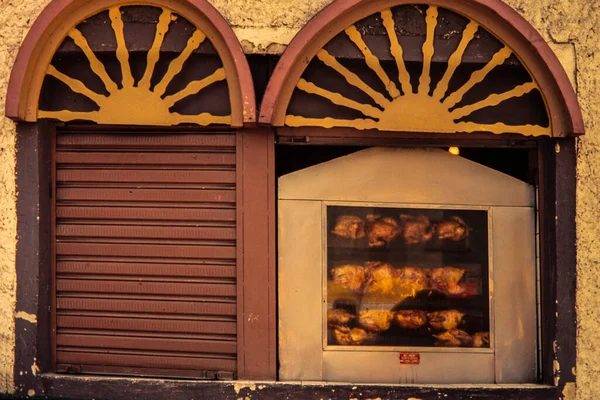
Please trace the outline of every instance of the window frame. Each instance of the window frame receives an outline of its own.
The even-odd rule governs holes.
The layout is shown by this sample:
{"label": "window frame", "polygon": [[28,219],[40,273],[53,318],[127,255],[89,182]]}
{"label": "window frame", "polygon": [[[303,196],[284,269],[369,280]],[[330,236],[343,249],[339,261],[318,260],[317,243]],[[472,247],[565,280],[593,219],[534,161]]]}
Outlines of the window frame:
{"label": "window frame", "polygon": [[[51,140],[58,125],[48,122],[18,123],[16,171],[17,195],[17,269],[16,334],[14,374],[16,393],[85,398],[93,394],[101,397],[162,398],[162,390],[174,390],[178,397],[233,398],[251,394],[259,383],[262,398],[330,396],[333,389],[337,396],[354,396],[359,389],[363,396],[378,397],[410,396],[425,399],[437,399],[440,394],[455,398],[461,396],[484,396],[491,399],[517,398],[536,399],[558,398],[567,385],[575,382],[576,348],[575,292],[576,262],[575,234],[576,138],[547,138],[535,140],[483,134],[479,137],[454,135],[401,135],[382,132],[371,135],[350,130],[336,133],[334,139],[331,130],[312,130],[314,136],[308,136],[306,129],[283,129],[278,132],[278,142],[338,143],[342,139],[345,144],[382,145],[443,146],[447,145],[508,147],[528,146],[537,148],[539,159],[541,266],[542,376],[537,384],[512,385],[452,386],[392,386],[319,383],[315,385],[296,383],[276,382],[275,243],[275,209],[274,132],[268,129],[246,129],[238,131],[241,181],[237,200],[249,209],[243,215],[243,228],[238,231],[243,246],[240,250],[240,281],[252,290],[244,291],[243,318],[238,318],[244,336],[245,374],[240,373],[240,379],[256,380],[251,382],[223,381],[172,381],[168,380],[59,375],[52,372],[50,307],[52,294],[50,270]],[[267,299],[255,295],[257,290],[267,294]],[[269,317],[261,320],[264,311]]]}

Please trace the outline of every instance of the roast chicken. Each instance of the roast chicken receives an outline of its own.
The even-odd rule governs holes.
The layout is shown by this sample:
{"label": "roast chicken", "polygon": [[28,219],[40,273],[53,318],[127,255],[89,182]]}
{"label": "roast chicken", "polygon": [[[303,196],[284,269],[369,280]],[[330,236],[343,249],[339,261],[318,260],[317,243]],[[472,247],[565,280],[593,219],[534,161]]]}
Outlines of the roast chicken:
{"label": "roast chicken", "polygon": [[428,276],[425,270],[421,268],[408,266],[410,267],[404,267],[397,270],[398,282],[399,287],[405,291],[409,291],[411,296],[415,296],[417,292],[422,290],[428,287],[429,281]]}
{"label": "roast chicken", "polygon": [[390,294],[394,292],[398,279],[396,270],[391,264],[376,262],[369,262],[366,264],[368,275],[367,292],[371,293]]}
{"label": "roast chicken", "polygon": [[347,289],[355,291],[360,291],[363,287],[366,281],[366,269],[364,266],[348,264],[332,268],[330,272],[332,276],[333,282]]}
{"label": "roast chicken", "polygon": [[365,225],[368,239],[368,243],[370,247],[381,247],[392,241],[394,239],[400,234],[401,228],[396,220],[391,217],[382,217],[378,214],[370,214],[366,216],[367,221]]}
{"label": "roast chicken", "polygon": [[470,346],[472,343],[472,339],[470,335],[466,332],[462,330],[458,329],[453,329],[433,336],[437,339],[436,346],[457,347]]}
{"label": "roast chicken", "polygon": [[442,310],[438,311],[428,312],[428,317],[429,323],[432,328],[436,330],[450,330],[454,329],[458,327],[462,321],[464,314],[457,310]]}
{"label": "roast chicken", "polygon": [[344,238],[353,239],[359,239],[365,237],[365,224],[363,220],[359,217],[354,215],[342,215],[337,218],[334,228],[331,232],[336,235]]}
{"label": "roast chicken", "polygon": [[457,216],[454,216],[447,220],[440,222],[436,225],[436,236],[440,239],[447,239],[455,241],[459,241],[464,239],[468,236],[470,229],[466,224],[464,220]]}
{"label": "roast chicken", "polygon": [[445,267],[432,269],[430,272],[430,284],[431,288],[437,290],[450,294],[461,294],[465,289],[459,285],[459,282],[462,278],[466,270],[447,266]]}
{"label": "roast chicken", "polygon": [[424,326],[427,322],[427,315],[425,311],[417,310],[401,310],[397,311],[394,317],[394,322],[401,327],[407,329],[418,329]]}
{"label": "roast chicken", "polygon": [[353,318],[354,320],[354,315],[343,309],[331,309],[333,310],[328,310],[327,315],[328,327],[334,327],[338,326],[347,325]]}
{"label": "roast chicken", "polygon": [[477,348],[485,347],[489,347],[490,345],[490,337],[489,332],[478,332],[473,335],[472,340],[473,338],[473,347],[479,347]]}
{"label": "roast chicken", "polygon": [[394,315],[394,313],[390,311],[380,310],[366,310],[364,311],[360,311],[359,316],[359,323],[361,327],[369,331],[374,332],[378,332],[388,330]]}
{"label": "roast chicken", "polygon": [[402,214],[400,217],[403,232],[402,233],[405,243],[410,244],[416,244],[430,240],[433,235],[432,225],[427,217],[423,215],[416,217],[410,215]]}
{"label": "roast chicken", "polygon": [[350,328],[346,326],[337,326],[334,330],[334,334],[339,345],[360,345],[366,339],[370,336],[365,330],[358,328]]}

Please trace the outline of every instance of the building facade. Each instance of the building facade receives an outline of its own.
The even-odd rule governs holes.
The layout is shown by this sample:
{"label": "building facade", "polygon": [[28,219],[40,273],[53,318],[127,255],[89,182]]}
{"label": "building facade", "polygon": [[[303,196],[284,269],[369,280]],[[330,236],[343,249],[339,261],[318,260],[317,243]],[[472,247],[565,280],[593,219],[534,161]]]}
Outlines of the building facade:
{"label": "building facade", "polygon": [[[600,255],[600,248],[597,239],[597,215],[600,211],[597,193],[600,183],[596,173],[600,168],[600,159],[597,148],[600,141],[600,118],[597,111],[600,107],[597,99],[598,83],[597,72],[600,65],[599,46],[595,36],[596,25],[600,20],[600,7],[587,1],[579,0],[573,2],[529,1],[516,1],[512,0],[505,3],[519,14],[540,33],[543,39],[557,56],[569,79],[577,98],[583,117],[584,128],[574,134],[586,133],[575,138],[576,172],[576,198],[574,206],[576,242],[563,244],[569,249],[576,249],[576,277],[569,276],[564,279],[575,279],[577,291],[568,294],[569,288],[565,289],[569,299],[564,298],[565,302],[571,302],[574,297],[576,301],[572,315],[560,317],[576,321],[576,359],[573,367],[566,370],[556,357],[551,357],[552,371],[548,376],[552,377],[553,384],[560,388],[559,396],[565,399],[595,399],[600,391],[597,381],[600,376],[600,369],[596,361],[600,355],[597,343],[600,338],[596,325],[600,319],[600,300],[598,300],[600,268],[596,260]],[[28,278],[17,273],[18,259],[27,249],[19,248],[19,244],[30,243],[25,237],[28,229],[21,227],[18,232],[18,223],[27,219],[27,208],[18,209],[19,188],[17,186],[19,170],[28,173],[26,167],[18,165],[17,147],[22,151],[42,151],[43,147],[22,147],[26,144],[18,145],[18,137],[24,133],[17,133],[17,126],[14,121],[4,116],[5,104],[13,101],[9,97],[9,80],[15,72],[15,62],[20,48],[34,23],[46,6],[61,2],[38,1],[30,0],[19,2],[4,2],[0,8],[1,34],[0,53],[4,61],[0,67],[0,108],[3,115],[0,121],[1,137],[0,169],[2,198],[2,217],[0,225],[0,269],[3,284],[0,290],[0,317],[2,321],[0,331],[1,335],[0,348],[2,382],[2,390],[8,393],[17,393],[31,396],[40,394],[63,395],[76,392],[69,392],[68,385],[89,385],[90,390],[95,384],[105,388],[110,386],[110,380],[96,381],[91,378],[78,382],[76,377],[69,383],[64,384],[64,389],[57,390],[45,388],[46,392],[39,393],[32,387],[22,387],[24,380],[19,376],[48,373],[47,361],[36,359],[35,354],[22,354],[19,349],[27,348],[21,342],[31,339],[22,333],[39,324],[48,323],[41,320],[39,315],[29,309],[19,307],[18,298],[28,295],[18,290],[23,291],[23,282]],[[253,70],[254,85],[257,91],[267,91],[265,98],[271,100],[267,86],[277,62],[291,41],[313,17],[329,5],[330,1],[312,1],[306,0],[298,2],[268,1],[225,1],[210,0],[212,5],[232,29],[244,53],[250,61],[250,68],[244,68],[237,53],[218,52],[232,38],[222,33],[223,45],[216,39],[212,40],[226,73],[229,90],[221,94],[214,94],[215,98],[220,96],[240,99],[231,101],[230,105],[215,104],[212,113],[220,115],[227,112],[228,105],[231,120],[214,120],[237,129],[246,126],[249,132],[255,127],[257,118],[268,131],[269,124],[277,119],[277,107],[267,111],[273,114],[268,117],[258,111],[261,105],[262,93],[257,93],[258,103],[254,108],[251,103],[255,99],[250,99],[244,90],[244,82],[252,81],[243,76]],[[353,397],[353,386],[336,388],[321,384],[319,390],[307,385],[284,383],[272,383],[278,375],[276,358],[277,348],[274,337],[269,337],[266,344],[254,353],[250,351],[246,353],[248,369],[245,373],[236,372],[246,380],[224,384],[215,383],[211,386],[195,387],[193,381],[181,383],[170,382],[165,386],[160,386],[159,390],[172,390],[183,397],[194,395],[206,398],[229,397],[261,397],[261,391],[265,390],[264,398],[286,395],[296,398],[325,396],[325,392],[338,391],[339,396]],[[274,157],[267,149],[260,150],[260,145],[250,133],[247,137],[236,138],[237,144],[226,144],[233,139],[223,136],[221,144],[225,147],[238,146],[249,149],[246,153],[247,159],[238,158],[222,165],[227,165],[246,162],[250,166],[261,162],[256,159]],[[401,396],[419,398],[434,398],[437,389],[421,387],[402,392],[390,387],[371,387],[365,386],[363,392],[366,397],[397,398]],[[117,378],[124,387],[139,395],[152,391],[153,379],[138,387],[135,379]],[[56,102],[60,95],[57,88],[51,87],[42,89],[44,97],[40,99],[40,111],[43,104],[51,107]],[[72,152],[85,146],[97,146],[92,140],[87,144],[69,142],[68,135],[73,132],[64,132],[62,145],[65,152]],[[535,389],[528,386],[515,384],[512,390],[524,398],[544,398],[539,394],[535,394]],[[239,329],[246,329],[249,347],[254,343],[262,343],[258,337],[264,334],[260,331],[253,333],[249,318],[249,326],[237,325]],[[230,376],[227,362],[228,358],[224,357],[219,371],[224,370],[224,375],[211,377],[224,379],[235,377],[235,370]],[[69,173],[58,170],[58,181],[66,182],[81,179],[76,176],[68,177]],[[249,287],[248,291],[265,289],[258,280],[247,279]],[[63,95],[64,104],[54,110],[68,109],[78,102],[69,100],[68,95]],[[560,352],[561,343],[557,341],[545,349],[549,354]],[[247,180],[260,174],[260,169],[249,166],[246,173]],[[489,394],[490,398],[506,398],[516,395],[500,392],[492,393],[495,388]],[[110,373],[105,371],[83,370],[70,370],[65,366],[65,372],[93,372]],[[201,18],[195,19],[184,15],[194,26],[203,23]],[[274,249],[269,249],[270,255],[257,257],[263,257],[274,262],[275,256]],[[221,173],[218,183],[229,184],[228,178]],[[568,175],[556,177],[556,184],[560,186],[561,178],[574,179]],[[249,200],[256,189],[248,187],[246,195]],[[479,389],[475,387],[473,392],[467,391],[459,395],[472,396]],[[274,314],[268,323],[274,325],[269,332],[273,332],[276,321]],[[250,306],[254,300],[249,295],[243,300]],[[116,396],[118,392],[103,392],[105,397]],[[267,355],[259,356],[259,352],[265,349],[272,351]],[[563,299],[558,295],[552,298],[558,305]],[[571,214],[556,210],[556,217]],[[206,31],[210,33],[215,24],[207,24]],[[563,271],[570,273],[568,268],[563,270],[559,264],[557,268],[559,274]],[[275,291],[269,295],[269,301],[275,301]],[[257,214],[263,212],[266,216],[269,212],[261,209],[258,205]],[[402,131],[415,131],[409,127],[396,129]],[[273,194],[269,207],[274,207],[275,195]],[[161,125],[156,123],[146,122],[137,125]],[[261,188],[266,191],[273,190],[266,184]],[[70,229],[65,222],[63,228],[57,225],[57,229]],[[252,258],[245,260],[247,266],[252,265]],[[291,381],[313,380],[314,379],[285,379]],[[121,375],[123,371],[114,370],[115,376]],[[160,372],[154,371],[149,375],[160,376]],[[115,119],[111,124],[120,125],[119,120]],[[449,396],[458,396],[458,392],[450,392]],[[302,103],[299,99],[297,107],[301,110]],[[194,111],[182,110],[179,115]],[[560,154],[560,145],[553,150]],[[56,193],[56,186],[51,187],[50,191]],[[106,122],[98,116],[100,125]],[[268,274],[275,273],[274,265]],[[250,250],[245,257],[253,257]],[[75,361],[72,365],[80,365],[81,361]],[[226,169],[216,168],[217,173]],[[206,54],[214,54],[210,50],[206,50]],[[443,132],[438,129],[428,129],[432,131]],[[149,51],[151,40],[145,50]],[[547,358],[540,363],[549,363]],[[174,375],[165,372],[165,377]],[[240,88],[232,91],[236,84]],[[218,148],[215,154],[222,154]],[[132,118],[129,114],[122,118]],[[231,234],[224,231],[218,234]],[[246,237],[247,242],[254,240]],[[90,42],[95,52],[94,43]],[[307,92],[316,90],[308,88]],[[182,120],[177,122],[194,122]],[[50,37],[46,40],[57,40]],[[187,183],[181,180],[180,185]],[[471,3],[487,3],[474,1]],[[215,80],[225,78],[219,78],[215,75]],[[183,286],[177,290],[185,290]],[[68,66],[69,60],[63,65]],[[25,83],[29,77],[23,72],[26,76]],[[178,144],[173,146],[186,147]],[[211,149],[217,145],[211,144]],[[257,204],[263,204],[257,199]],[[247,232],[250,237],[253,232]],[[560,242],[560,236],[555,242]],[[282,132],[281,137],[287,136]],[[253,364],[254,356],[257,361]],[[209,70],[207,74],[215,72]],[[47,184],[43,179],[39,181]],[[64,232],[65,237],[70,235]],[[383,128],[390,131],[394,129]],[[237,184],[242,185],[238,179]],[[574,182],[561,182],[566,184]],[[333,379],[320,379],[324,381]],[[290,141],[296,140],[295,136]],[[546,381],[547,377],[540,380]],[[142,115],[142,119],[148,116]],[[372,146],[368,144],[362,147]],[[321,97],[330,96],[326,94]],[[203,120],[200,125],[205,124]],[[175,257],[168,255],[164,257]]]}

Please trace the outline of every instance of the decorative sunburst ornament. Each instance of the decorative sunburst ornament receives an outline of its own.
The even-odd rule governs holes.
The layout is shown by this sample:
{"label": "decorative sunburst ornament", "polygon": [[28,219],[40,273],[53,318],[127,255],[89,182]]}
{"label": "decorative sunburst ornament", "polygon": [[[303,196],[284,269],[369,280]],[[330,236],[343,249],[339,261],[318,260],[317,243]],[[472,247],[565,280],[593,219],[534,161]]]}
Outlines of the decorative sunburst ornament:
{"label": "decorative sunburst ornament", "polygon": [[74,92],[82,95],[93,101],[100,108],[96,111],[38,111],[38,118],[51,118],[63,121],[88,120],[103,124],[156,125],[175,125],[183,123],[190,123],[203,126],[211,124],[231,124],[231,115],[218,116],[207,113],[196,115],[183,115],[169,110],[178,102],[201,91],[210,85],[226,79],[225,68],[218,68],[211,74],[202,79],[189,82],[185,88],[173,94],[165,96],[167,88],[172,81],[182,70],[185,63],[191,55],[206,40],[206,36],[198,27],[190,36],[184,49],[170,64],[167,71],[153,88],[151,83],[154,77],[155,67],[160,58],[162,45],[171,23],[177,17],[170,9],[163,8],[157,24],[153,43],[147,54],[147,64],[142,78],[136,83],[132,74],[128,50],[125,43],[124,26],[119,5],[108,8],[111,25],[117,42],[116,56],[121,67],[122,79],[119,85],[111,79],[104,65],[93,52],[88,42],[80,30],[74,28],[67,34],[83,52],[88,60],[92,71],[103,83],[108,95],[98,93],[88,88],[85,83],[61,72],[52,65],[48,65],[47,74],[63,82]]}
{"label": "decorative sunburst ornament", "polygon": [[316,56],[323,64],[343,77],[347,83],[372,98],[373,104],[365,104],[319,86],[303,78],[298,81],[296,89],[326,99],[332,103],[361,113],[365,118],[351,119],[331,118],[312,118],[288,114],[285,119],[286,126],[350,127],[360,129],[373,129],[390,131],[451,133],[468,132],[516,133],[535,136],[551,135],[551,127],[532,124],[510,125],[500,122],[484,124],[462,120],[476,111],[489,107],[494,107],[507,100],[519,97],[539,89],[534,81],[523,83],[503,93],[495,93],[480,101],[466,105],[460,104],[466,94],[485,79],[495,67],[502,65],[512,54],[511,49],[505,46],[495,53],[487,64],[473,73],[467,81],[455,91],[448,93],[451,80],[462,61],[466,49],[480,28],[476,22],[471,20],[464,30],[459,45],[448,59],[446,71],[436,85],[432,85],[431,69],[434,52],[434,35],[438,20],[438,6],[429,6],[425,15],[426,35],[422,48],[422,71],[419,79],[418,88],[414,89],[404,60],[403,49],[399,42],[391,8],[381,11],[380,16],[390,42],[390,52],[397,66],[399,87],[384,70],[379,59],[371,50],[355,25],[345,28],[345,34],[362,54],[367,67],[374,72],[385,88],[384,94],[375,90],[356,74],[341,63],[325,49],[320,49]]}

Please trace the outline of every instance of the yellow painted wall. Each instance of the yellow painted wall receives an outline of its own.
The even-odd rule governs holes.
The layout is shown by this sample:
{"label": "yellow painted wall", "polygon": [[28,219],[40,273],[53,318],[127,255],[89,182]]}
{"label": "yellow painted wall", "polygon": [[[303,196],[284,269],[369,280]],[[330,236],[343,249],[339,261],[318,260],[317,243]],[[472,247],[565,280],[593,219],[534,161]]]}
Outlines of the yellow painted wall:
{"label": "yellow painted wall", "polygon": [[[577,303],[578,333],[577,384],[576,399],[583,400],[600,398],[600,204],[600,88],[598,77],[600,73],[600,2],[593,0],[505,0],[536,27],[545,39],[550,43],[573,80],[583,112],[587,134],[578,141],[577,238],[578,258]],[[14,391],[12,368],[14,363],[14,321],[18,316],[15,311],[16,276],[15,271],[16,221],[14,168],[15,164],[15,128],[13,123],[4,117],[4,106],[9,75],[20,44],[37,16],[50,0],[0,0],[0,391]],[[310,18],[332,0],[210,0],[232,25],[247,53],[281,53],[294,35]],[[575,399],[575,389],[570,385],[564,394],[567,399]]]}

